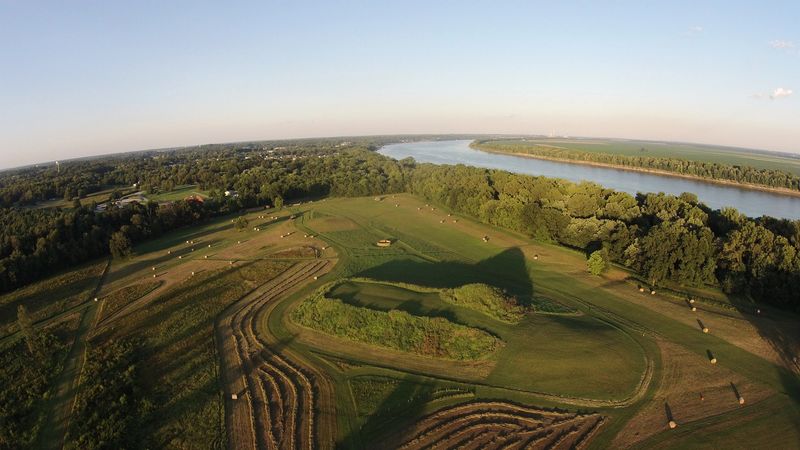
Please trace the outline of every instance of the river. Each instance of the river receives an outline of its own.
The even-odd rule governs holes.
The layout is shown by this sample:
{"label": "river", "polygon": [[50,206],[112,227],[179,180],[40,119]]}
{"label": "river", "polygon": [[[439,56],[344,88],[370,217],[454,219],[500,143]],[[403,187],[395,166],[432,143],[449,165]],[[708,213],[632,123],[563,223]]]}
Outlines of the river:
{"label": "river", "polygon": [[504,170],[517,173],[566,179],[574,182],[591,181],[612,189],[629,193],[634,195],[639,192],[661,192],[676,195],[686,192],[695,193],[699,200],[712,208],[733,207],[752,218],[766,215],[778,218],[800,219],[800,197],[707,182],[663,175],[579,164],[557,162],[517,156],[483,152],[469,147],[471,140],[451,140],[447,141],[428,141],[392,144],[383,147],[377,152],[397,160],[412,156],[419,163],[450,164],[461,164],[478,167]]}

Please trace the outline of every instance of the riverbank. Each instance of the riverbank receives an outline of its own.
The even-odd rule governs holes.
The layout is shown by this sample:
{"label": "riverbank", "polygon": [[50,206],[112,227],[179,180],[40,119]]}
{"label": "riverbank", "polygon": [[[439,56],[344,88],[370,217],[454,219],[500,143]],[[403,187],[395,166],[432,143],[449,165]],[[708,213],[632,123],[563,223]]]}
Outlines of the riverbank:
{"label": "riverbank", "polygon": [[517,152],[512,152],[502,151],[494,149],[484,148],[474,141],[468,146],[472,149],[488,153],[512,156],[518,156],[533,159],[587,166],[621,170],[686,179],[713,184],[728,186],[800,198],[800,191],[784,188],[780,188],[748,183],[744,183],[728,180],[713,179],[663,170],[629,166],[589,161],[550,157]]}

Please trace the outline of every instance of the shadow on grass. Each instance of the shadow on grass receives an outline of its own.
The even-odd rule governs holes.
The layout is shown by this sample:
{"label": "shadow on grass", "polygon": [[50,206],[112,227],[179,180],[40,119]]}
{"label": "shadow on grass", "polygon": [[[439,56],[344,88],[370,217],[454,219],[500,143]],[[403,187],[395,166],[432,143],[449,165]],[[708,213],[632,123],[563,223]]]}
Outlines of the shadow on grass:
{"label": "shadow on grass", "polygon": [[353,429],[350,434],[344,437],[341,443],[343,448],[360,449],[366,449],[375,448],[376,443],[382,442],[388,446],[387,440],[394,440],[401,431],[411,425],[420,415],[429,401],[433,400],[434,384],[424,384],[406,379],[401,379],[399,383],[371,414],[366,417],[357,430]]}
{"label": "shadow on grass", "polygon": [[505,250],[491,257],[474,264],[455,261],[432,262],[408,259],[395,259],[378,266],[366,269],[354,275],[384,281],[401,282],[438,288],[453,288],[472,283],[483,283],[504,289],[525,304],[531,303],[534,292],[533,282],[530,277],[523,252],[519,248],[514,247]]}

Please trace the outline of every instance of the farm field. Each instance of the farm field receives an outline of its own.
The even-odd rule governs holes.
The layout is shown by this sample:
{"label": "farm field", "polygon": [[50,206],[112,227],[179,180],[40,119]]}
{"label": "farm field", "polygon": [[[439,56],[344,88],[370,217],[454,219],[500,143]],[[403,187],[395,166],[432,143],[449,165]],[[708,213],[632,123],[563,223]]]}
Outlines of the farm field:
{"label": "farm field", "polygon": [[785,157],[780,154],[729,147],[695,144],[668,143],[649,141],[622,140],[584,139],[552,138],[528,138],[523,141],[494,141],[500,143],[549,146],[585,152],[615,154],[627,156],[641,156],[684,159],[688,160],[726,164],[787,171],[796,175],[800,175],[800,158]]}
{"label": "farm field", "polygon": [[[724,296],[707,287],[708,302],[699,301],[693,313],[678,294],[640,292],[625,271],[613,267],[600,278],[587,274],[585,255],[462,218],[405,193],[381,197],[324,199],[275,210],[254,210],[241,214],[249,223],[241,232],[233,224],[238,215],[221,217],[163,235],[134,248],[130,258],[87,265],[0,297],[8,329],[2,352],[20,351],[15,319],[17,303],[28,302],[38,328],[58,327],[60,368],[43,388],[62,393],[28,411],[24,420],[42,422],[27,439],[44,447],[79,447],[93,436],[73,421],[84,414],[96,381],[81,376],[87,360],[94,364],[122,341],[132,349],[125,357],[135,358],[136,388],[130,395],[138,414],[126,432],[132,447],[170,448],[374,448],[376,442],[407,449],[447,446],[488,448],[684,448],[693,446],[798,448],[800,440],[800,376],[788,355],[799,351],[795,316],[751,316],[726,306]],[[331,284],[324,301],[337,301],[360,310],[431,318],[486,332],[503,344],[485,357],[461,361],[413,353],[331,335],[293,322],[292,313],[322,287]],[[484,312],[444,300],[441,291],[475,283],[496,287],[528,307],[519,321],[503,321]],[[113,416],[115,401],[96,399]],[[763,329],[777,330],[781,339],[765,338]],[[49,303],[44,295],[74,300]],[[703,334],[699,322],[712,331]]]}

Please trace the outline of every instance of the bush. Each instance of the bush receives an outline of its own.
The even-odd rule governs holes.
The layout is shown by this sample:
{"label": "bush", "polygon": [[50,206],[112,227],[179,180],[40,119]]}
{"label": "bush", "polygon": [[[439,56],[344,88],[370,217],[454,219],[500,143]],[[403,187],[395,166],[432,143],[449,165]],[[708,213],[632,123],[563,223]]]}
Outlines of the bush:
{"label": "bush", "polygon": [[466,285],[453,289],[444,290],[441,296],[446,302],[477,311],[501,321],[511,323],[519,323],[524,317],[526,312],[526,308],[518,303],[517,299],[509,296],[501,289],[484,284],[475,283]]}

